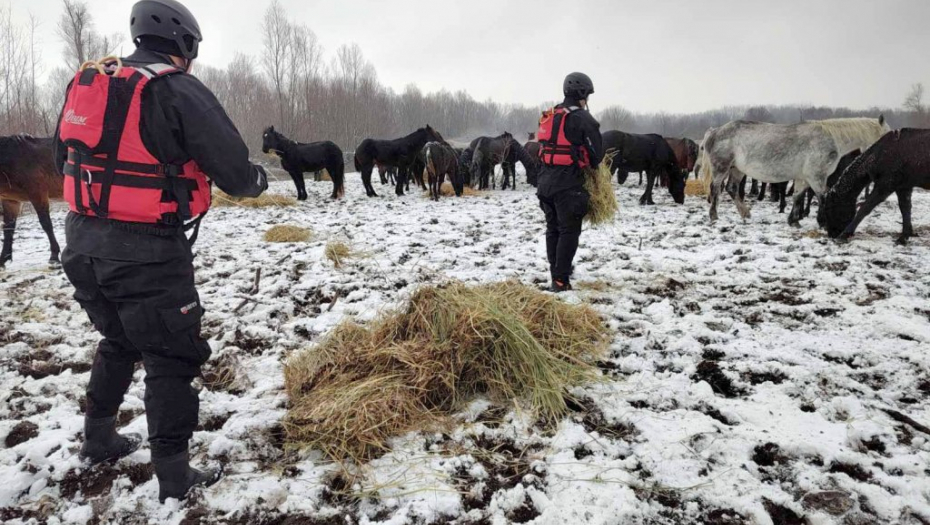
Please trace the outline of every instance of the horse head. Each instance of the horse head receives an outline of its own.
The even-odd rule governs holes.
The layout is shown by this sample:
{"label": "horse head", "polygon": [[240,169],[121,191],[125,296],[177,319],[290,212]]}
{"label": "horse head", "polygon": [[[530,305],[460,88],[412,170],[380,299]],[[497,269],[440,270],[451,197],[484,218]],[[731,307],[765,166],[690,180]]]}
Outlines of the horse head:
{"label": "horse head", "polygon": [[669,191],[674,200],[677,204],[684,204],[685,199],[686,175],[684,171],[677,166],[677,164],[672,164],[668,166],[667,171],[669,179],[668,184]]}
{"label": "horse head", "polygon": [[438,142],[443,144],[447,144],[447,143],[440,133],[433,128],[429,124],[428,123],[424,129],[427,135],[429,141]]}
{"label": "horse head", "polygon": [[270,151],[279,151],[281,146],[280,145],[282,138],[281,134],[276,131],[273,126],[270,126],[263,131],[263,143],[262,150],[266,155]]}

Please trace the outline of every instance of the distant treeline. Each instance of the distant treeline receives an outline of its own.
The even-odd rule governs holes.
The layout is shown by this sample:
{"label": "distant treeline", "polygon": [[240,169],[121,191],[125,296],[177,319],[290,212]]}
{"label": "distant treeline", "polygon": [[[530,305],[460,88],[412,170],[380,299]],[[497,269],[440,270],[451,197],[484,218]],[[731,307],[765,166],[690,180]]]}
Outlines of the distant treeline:
{"label": "distant treeline", "polygon": [[[401,136],[429,123],[448,139],[464,141],[474,137],[509,131],[522,141],[536,126],[541,111],[555,100],[534,107],[475,100],[466,91],[425,93],[411,83],[400,94],[383,85],[358,45],[342,45],[329,60],[312,30],[291,20],[278,0],[272,0],[263,20],[263,47],[259,56],[239,54],[225,69],[196,64],[195,74],[216,93],[254,152],[260,151],[262,129],[271,124],[291,138],[303,142],[331,140],[350,152],[365,137],[387,138]],[[42,62],[35,49],[37,21],[26,27],[14,25],[10,5],[0,8],[0,135],[24,132],[40,135],[51,135],[63,100],[64,85],[74,73],[68,70],[85,60],[109,54],[121,39],[118,35],[104,36],[96,31],[87,3],[79,0],[63,0],[63,11],[56,29],[63,45],[62,57],[68,66],[51,71],[44,86],[37,85]],[[618,129],[635,133],[658,133],[671,137],[702,138],[707,128],[741,118],[786,124],[813,119],[884,115],[892,127],[930,125],[922,100],[923,87],[915,84],[902,109],[876,108],[865,110],[790,105],[784,106],[729,107],[695,114],[636,113],[615,105],[599,111],[592,100],[603,130]]]}

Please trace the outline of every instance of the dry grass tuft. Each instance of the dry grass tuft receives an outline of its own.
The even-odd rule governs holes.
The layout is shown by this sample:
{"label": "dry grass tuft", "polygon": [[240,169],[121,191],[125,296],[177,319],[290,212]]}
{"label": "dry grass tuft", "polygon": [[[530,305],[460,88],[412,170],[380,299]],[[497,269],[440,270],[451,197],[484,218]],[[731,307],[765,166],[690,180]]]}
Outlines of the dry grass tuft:
{"label": "dry grass tuft", "polygon": [[697,179],[691,179],[686,182],[685,194],[688,196],[706,196],[708,193],[708,189],[703,180]]}
{"label": "dry grass tuft", "polygon": [[324,251],[324,256],[333,263],[334,267],[341,268],[346,260],[355,256],[356,254],[347,243],[340,241],[331,241],[326,244]]}
{"label": "dry grass tuft", "polygon": [[609,162],[602,162],[596,170],[588,168],[585,179],[585,188],[590,194],[589,210],[584,221],[593,226],[609,223],[614,219],[618,211],[618,205],[612,182]]}
{"label": "dry grass tuft", "polygon": [[284,206],[293,206],[297,204],[297,200],[293,198],[269,193],[265,193],[256,198],[247,198],[233,197],[219,190],[215,190],[213,194],[213,205],[217,207],[237,207],[258,208]]}
{"label": "dry grass tuft", "polygon": [[826,233],[820,229],[812,229],[814,230],[809,230],[804,233],[800,236],[812,239],[820,239],[826,236]]}
{"label": "dry grass tuft", "polygon": [[313,235],[312,230],[298,226],[288,225],[276,225],[271,228],[264,234],[264,242],[287,243],[305,243],[310,241]]}
{"label": "dry grass tuft", "polygon": [[568,387],[593,381],[600,377],[591,363],[603,353],[609,341],[607,330],[597,313],[588,307],[572,305],[515,281],[472,287],[457,283],[439,287],[421,287],[402,310],[385,314],[366,328],[350,322],[340,325],[316,347],[293,354],[285,365],[285,382],[291,405],[284,423],[290,445],[320,449],[333,459],[363,461],[387,449],[389,439],[413,431],[434,428],[464,403],[481,394],[507,406],[520,399],[528,411],[555,425],[567,411],[565,397]]}

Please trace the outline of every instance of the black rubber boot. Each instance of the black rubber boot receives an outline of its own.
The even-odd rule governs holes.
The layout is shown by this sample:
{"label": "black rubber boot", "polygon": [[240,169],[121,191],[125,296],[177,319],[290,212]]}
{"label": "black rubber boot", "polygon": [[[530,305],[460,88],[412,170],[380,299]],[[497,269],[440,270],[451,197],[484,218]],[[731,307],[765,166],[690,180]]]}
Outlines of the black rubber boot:
{"label": "black rubber boot", "polygon": [[222,474],[222,469],[208,469],[203,471],[189,467],[189,454],[187,450],[178,454],[162,458],[153,457],[152,461],[159,484],[159,499],[162,504],[169,498],[182,500],[186,498],[190,489],[199,486],[209,487],[217,482]]}
{"label": "black rubber boot", "polygon": [[84,428],[84,441],[80,453],[81,459],[93,465],[122,458],[129,455],[138,450],[142,442],[141,435],[133,433],[123,435],[116,433],[116,424],[117,416],[105,418],[93,419],[85,417]]}
{"label": "black rubber boot", "polygon": [[553,279],[552,284],[551,291],[555,293],[560,293],[570,291],[573,289],[569,281],[567,279],[563,280],[565,281]]}

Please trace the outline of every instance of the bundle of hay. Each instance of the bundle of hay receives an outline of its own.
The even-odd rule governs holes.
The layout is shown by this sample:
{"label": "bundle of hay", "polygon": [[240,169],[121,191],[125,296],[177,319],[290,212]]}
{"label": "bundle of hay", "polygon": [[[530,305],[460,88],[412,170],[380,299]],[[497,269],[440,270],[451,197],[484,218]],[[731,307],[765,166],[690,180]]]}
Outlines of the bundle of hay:
{"label": "bundle of hay", "polygon": [[708,189],[703,180],[696,179],[692,179],[687,181],[685,191],[686,196],[706,196],[708,193]]}
{"label": "bundle of hay", "polygon": [[312,231],[308,228],[290,225],[276,225],[271,228],[264,234],[264,242],[287,243],[302,243],[309,242],[312,237]]}
{"label": "bundle of hay", "polygon": [[296,199],[284,196],[265,193],[256,198],[247,198],[233,197],[219,190],[213,191],[213,206],[220,207],[238,207],[257,208],[283,206],[293,206],[297,204]]}
{"label": "bundle of hay", "polygon": [[514,281],[473,287],[458,284],[420,289],[402,310],[382,316],[369,327],[343,323],[315,348],[294,354],[285,365],[285,382],[291,405],[284,423],[291,445],[319,449],[335,460],[351,458],[359,462],[387,449],[388,439],[416,430],[426,430],[448,417],[459,406],[480,394],[505,405],[520,399],[527,410],[553,425],[566,413],[565,392],[569,387],[598,379],[596,369],[591,363],[602,354],[608,341],[607,329],[590,307],[569,305],[554,297]]}
{"label": "bundle of hay", "polygon": [[[440,188],[440,192],[442,196],[453,197],[455,196],[454,188],[450,182],[444,182]],[[469,186],[463,186],[463,196],[480,196],[481,192],[478,191]],[[428,194],[425,195],[428,197]]]}
{"label": "bundle of hay", "polygon": [[612,184],[609,160],[601,163],[596,170],[591,168],[586,169],[585,188],[590,195],[589,211],[585,218],[586,223],[596,226],[610,222],[615,218],[618,211],[618,205]]}
{"label": "bundle of hay", "polygon": [[340,241],[332,241],[327,243],[324,249],[324,255],[328,260],[332,262],[335,268],[341,268],[346,260],[355,256],[355,253],[347,243]]}

